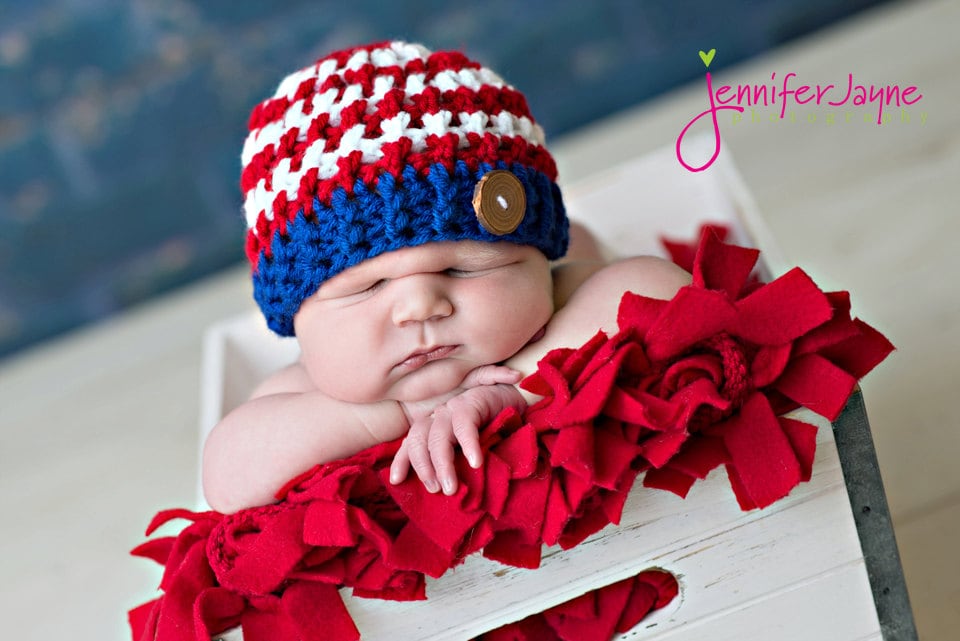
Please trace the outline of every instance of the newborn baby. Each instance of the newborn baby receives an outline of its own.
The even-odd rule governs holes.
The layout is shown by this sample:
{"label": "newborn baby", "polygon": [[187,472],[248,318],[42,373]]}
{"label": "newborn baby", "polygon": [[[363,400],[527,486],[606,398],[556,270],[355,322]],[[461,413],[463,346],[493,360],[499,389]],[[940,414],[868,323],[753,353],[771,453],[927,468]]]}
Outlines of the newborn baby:
{"label": "newborn baby", "polygon": [[670,262],[641,256],[605,264],[586,229],[569,224],[556,183],[556,168],[522,95],[489,70],[455,52],[431,52],[418,45],[394,41],[337,52],[285,78],[274,97],[254,108],[243,156],[242,186],[248,223],[247,252],[253,266],[254,295],[273,331],[298,339],[301,359],[262,382],[249,400],[224,417],[207,438],[203,456],[204,491],[211,507],[224,513],[271,502],[286,481],[320,463],[347,457],[373,445],[404,437],[391,469],[391,482],[400,483],[412,468],[430,492],[456,493],[458,485],[454,462],[458,446],[472,467],[483,465],[477,430],[507,406],[522,409],[535,398],[515,386],[551,348],[583,345],[598,329],[615,332],[617,306],[624,291],[667,299],[690,278]]}

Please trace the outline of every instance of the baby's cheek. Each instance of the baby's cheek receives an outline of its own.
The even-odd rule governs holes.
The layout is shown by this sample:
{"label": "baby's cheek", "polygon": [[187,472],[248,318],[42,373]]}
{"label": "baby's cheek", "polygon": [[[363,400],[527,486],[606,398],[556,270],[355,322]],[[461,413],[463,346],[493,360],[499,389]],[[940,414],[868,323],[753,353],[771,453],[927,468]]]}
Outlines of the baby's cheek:
{"label": "baby's cheek", "polygon": [[538,331],[548,324],[554,313],[554,303],[552,295],[552,291],[548,294],[541,290],[538,289],[531,291],[520,308],[523,314],[523,322],[526,328],[534,333]]}
{"label": "baby's cheek", "polygon": [[487,329],[482,340],[488,351],[488,356],[485,364],[500,362],[509,358],[525,347],[543,325],[538,319],[534,321],[527,317],[521,322],[517,322],[519,318],[511,319],[515,322],[501,324]]}
{"label": "baby's cheek", "polygon": [[312,381],[318,390],[334,398],[349,402],[369,402],[377,399],[381,391],[375,384],[379,381],[371,380],[370,372],[374,369],[370,366],[368,354],[363,353],[356,349],[331,348],[323,354],[315,355],[307,365]]}

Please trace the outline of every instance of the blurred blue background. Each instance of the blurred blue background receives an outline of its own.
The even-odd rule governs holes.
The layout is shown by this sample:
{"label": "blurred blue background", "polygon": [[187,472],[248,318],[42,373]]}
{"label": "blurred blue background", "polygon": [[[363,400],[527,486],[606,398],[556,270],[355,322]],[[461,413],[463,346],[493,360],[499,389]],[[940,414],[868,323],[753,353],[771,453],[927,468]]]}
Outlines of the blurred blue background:
{"label": "blurred blue background", "polygon": [[272,93],[282,76],[333,50],[370,41],[395,38],[419,41],[434,49],[458,48],[494,69],[527,95],[531,108],[550,138],[649,98],[704,73],[697,51],[717,48],[713,71],[842,19],[881,0],[739,0],[723,3],[705,1],[553,0],[472,3],[209,0],[0,0],[0,357],[242,260],[244,225],[240,211],[239,155],[250,108]]}

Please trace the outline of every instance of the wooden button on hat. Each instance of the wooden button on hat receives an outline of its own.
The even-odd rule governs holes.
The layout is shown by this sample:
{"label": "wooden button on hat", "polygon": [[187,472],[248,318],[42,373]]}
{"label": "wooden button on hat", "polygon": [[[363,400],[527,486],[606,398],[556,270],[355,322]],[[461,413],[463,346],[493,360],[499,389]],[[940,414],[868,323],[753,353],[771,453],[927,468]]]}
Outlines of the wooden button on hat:
{"label": "wooden button on hat", "polygon": [[486,230],[495,235],[504,235],[515,231],[524,218],[526,207],[526,197],[523,185],[515,175],[505,170],[493,170],[482,177],[476,186],[473,199],[473,206],[479,221]]}

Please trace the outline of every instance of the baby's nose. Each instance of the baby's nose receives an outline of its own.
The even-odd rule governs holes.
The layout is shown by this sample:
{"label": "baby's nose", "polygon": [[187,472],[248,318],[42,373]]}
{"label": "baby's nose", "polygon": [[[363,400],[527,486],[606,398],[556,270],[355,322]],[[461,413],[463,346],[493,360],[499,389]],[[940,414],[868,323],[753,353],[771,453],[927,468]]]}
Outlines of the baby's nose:
{"label": "baby's nose", "polygon": [[396,297],[393,310],[393,320],[396,325],[400,326],[413,322],[423,322],[429,320],[435,320],[450,316],[454,311],[453,305],[439,277],[431,274],[409,276],[394,282]]}

